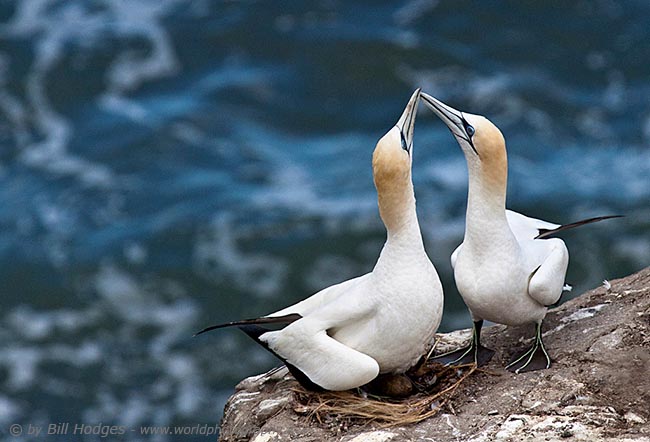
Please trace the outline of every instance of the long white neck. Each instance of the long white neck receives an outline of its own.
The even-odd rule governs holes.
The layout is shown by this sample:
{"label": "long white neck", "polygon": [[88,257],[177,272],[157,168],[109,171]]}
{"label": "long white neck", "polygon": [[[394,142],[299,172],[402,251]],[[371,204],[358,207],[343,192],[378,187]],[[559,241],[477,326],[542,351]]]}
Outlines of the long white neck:
{"label": "long white neck", "polygon": [[464,244],[476,250],[486,250],[497,244],[515,240],[507,221],[505,209],[507,180],[507,165],[499,170],[490,170],[489,165],[468,161],[469,183]]}
{"label": "long white neck", "polygon": [[426,256],[419,224],[417,218],[415,197],[410,176],[404,182],[393,183],[385,188],[378,186],[378,201],[380,214],[387,230],[387,239],[375,269],[382,269],[385,263],[391,262],[390,266],[394,266],[396,261],[402,261],[406,264],[422,257]]}

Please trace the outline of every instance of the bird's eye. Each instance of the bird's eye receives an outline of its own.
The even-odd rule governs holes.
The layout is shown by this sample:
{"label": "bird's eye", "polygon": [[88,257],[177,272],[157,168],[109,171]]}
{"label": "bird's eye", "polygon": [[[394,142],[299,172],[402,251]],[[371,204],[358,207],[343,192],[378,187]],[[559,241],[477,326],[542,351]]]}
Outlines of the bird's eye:
{"label": "bird's eye", "polygon": [[408,147],[404,136],[401,132],[400,134],[401,140],[401,148],[406,151],[408,152]]}
{"label": "bird's eye", "polygon": [[468,124],[465,128],[467,133],[469,137],[473,137],[474,133],[475,135],[475,131],[474,127]]}

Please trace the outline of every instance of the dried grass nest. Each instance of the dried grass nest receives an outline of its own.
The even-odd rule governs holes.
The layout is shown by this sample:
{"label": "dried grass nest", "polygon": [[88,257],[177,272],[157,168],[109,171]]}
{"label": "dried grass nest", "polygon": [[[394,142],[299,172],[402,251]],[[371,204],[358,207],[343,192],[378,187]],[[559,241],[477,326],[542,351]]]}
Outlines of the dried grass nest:
{"label": "dried grass nest", "polygon": [[446,367],[434,362],[426,362],[418,370],[407,374],[415,388],[415,393],[405,398],[395,398],[370,394],[360,389],[340,392],[314,392],[308,391],[299,386],[294,391],[296,399],[294,411],[322,425],[335,422],[344,425],[360,425],[377,424],[381,427],[397,426],[417,423],[435,415],[446,405],[460,385],[477,369],[474,364],[454,367]]}

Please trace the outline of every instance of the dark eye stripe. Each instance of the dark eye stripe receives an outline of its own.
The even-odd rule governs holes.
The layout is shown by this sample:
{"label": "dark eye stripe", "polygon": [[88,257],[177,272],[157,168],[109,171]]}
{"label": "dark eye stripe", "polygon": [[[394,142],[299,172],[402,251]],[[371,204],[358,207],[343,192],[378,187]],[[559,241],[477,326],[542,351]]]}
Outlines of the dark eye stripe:
{"label": "dark eye stripe", "polygon": [[408,147],[403,133],[400,130],[401,144],[402,149],[408,152]]}
{"label": "dark eye stripe", "polygon": [[476,155],[480,157],[480,156],[474,145],[472,141],[472,138],[476,131],[475,131],[474,127],[470,125],[461,113],[461,118],[465,131],[468,136],[468,138],[464,140],[467,141]]}
{"label": "dark eye stripe", "polygon": [[474,127],[470,125],[464,117],[462,117],[462,123],[464,127],[466,133],[471,139],[475,133],[475,131]]}

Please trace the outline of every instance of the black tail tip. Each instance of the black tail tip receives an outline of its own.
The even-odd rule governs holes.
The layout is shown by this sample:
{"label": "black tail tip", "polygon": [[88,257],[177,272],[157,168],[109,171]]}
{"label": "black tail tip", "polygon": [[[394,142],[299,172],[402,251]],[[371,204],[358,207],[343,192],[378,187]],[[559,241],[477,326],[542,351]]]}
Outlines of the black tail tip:
{"label": "black tail tip", "polygon": [[263,334],[269,331],[269,330],[259,326],[255,325],[241,325],[237,327],[250,337],[257,341],[259,340],[258,338]]}
{"label": "black tail tip", "polygon": [[202,334],[215,329],[220,328],[222,327],[218,325],[219,326],[213,326],[207,327],[193,334],[192,337],[195,337]]}

